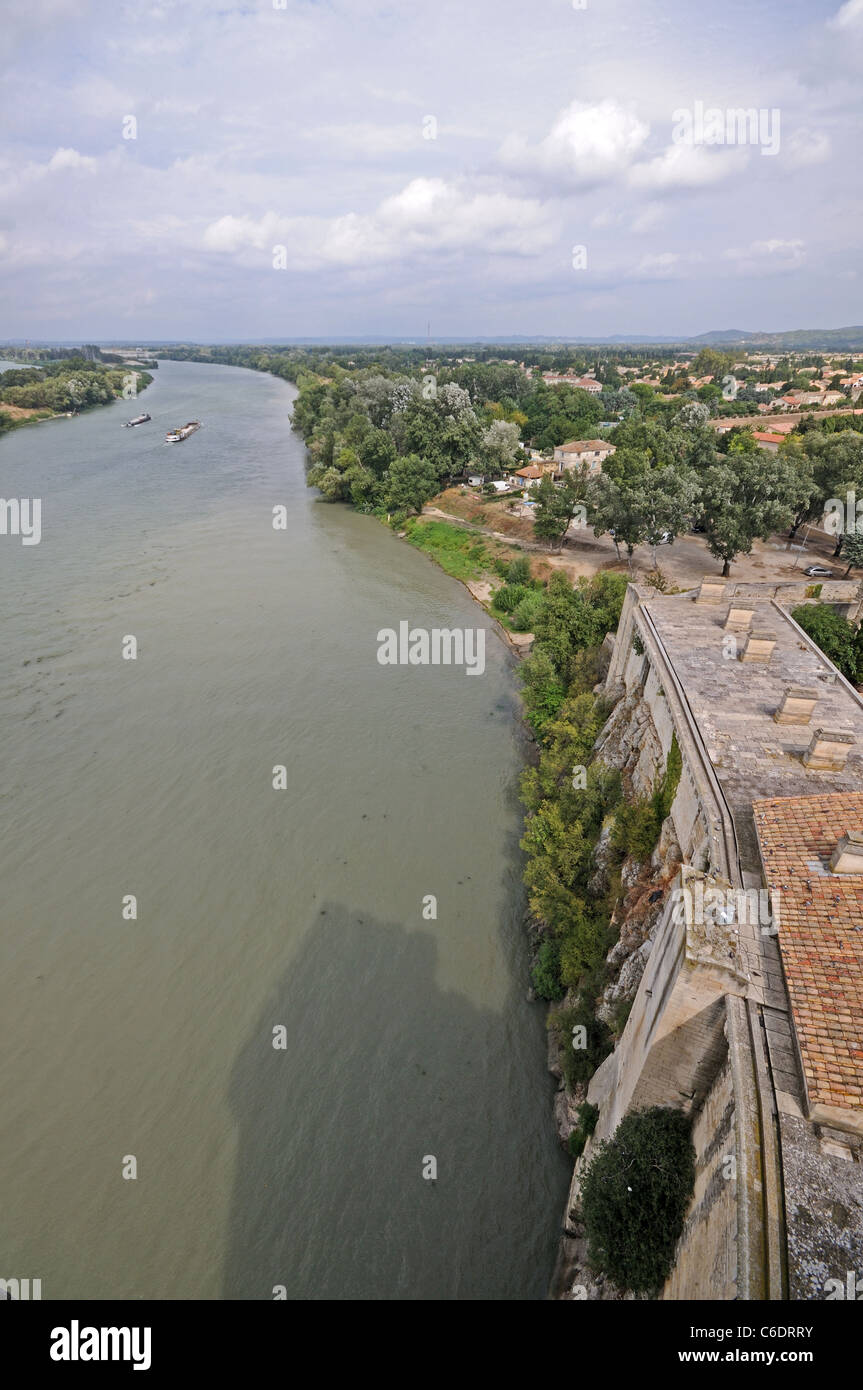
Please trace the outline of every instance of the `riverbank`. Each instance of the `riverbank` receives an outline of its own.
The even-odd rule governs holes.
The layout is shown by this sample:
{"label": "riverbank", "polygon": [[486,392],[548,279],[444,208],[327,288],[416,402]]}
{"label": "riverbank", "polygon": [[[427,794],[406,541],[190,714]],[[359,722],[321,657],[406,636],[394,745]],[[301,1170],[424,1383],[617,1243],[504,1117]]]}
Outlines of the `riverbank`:
{"label": "riverbank", "polygon": [[421,551],[449,576],[458,580],[491,619],[499,636],[520,659],[527,654],[533,641],[533,633],[514,632],[493,610],[491,602],[495,588],[493,580],[497,579],[500,588],[500,577],[493,570],[495,561],[505,565],[518,557],[518,551],[496,540],[491,548],[482,541],[470,540],[469,533],[443,520],[426,521],[413,517],[407,527],[395,533],[414,548]]}
{"label": "riverbank", "polygon": [[[133,409],[137,397],[154,381],[151,373],[135,368],[82,359],[46,364],[12,362],[4,371],[4,362],[0,359],[0,436],[30,425],[65,418],[73,418],[125,399]],[[134,395],[127,394],[134,386]]]}

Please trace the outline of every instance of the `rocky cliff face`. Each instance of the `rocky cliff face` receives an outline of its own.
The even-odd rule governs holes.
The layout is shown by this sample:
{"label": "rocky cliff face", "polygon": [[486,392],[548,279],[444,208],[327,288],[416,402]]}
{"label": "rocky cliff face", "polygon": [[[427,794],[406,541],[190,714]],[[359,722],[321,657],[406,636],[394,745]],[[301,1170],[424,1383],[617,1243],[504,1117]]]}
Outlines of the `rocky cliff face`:
{"label": "rocky cliff face", "polygon": [[[594,848],[594,868],[589,887],[598,898],[608,892],[617,871],[621,883],[611,922],[618,930],[618,938],[606,957],[609,976],[597,1003],[597,1016],[619,1037],[643,974],[671,881],[676,876],[682,855],[670,816],[663,823],[656,847],[646,860],[627,855],[618,869],[614,864],[611,843],[613,817],[609,817]],[[619,698],[596,743],[595,760],[621,774],[626,800],[650,798],[665,771],[665,757],[648,708],[640,691]],[[548,1064],[561,1083],[555,1101],[555,1117],[559,1136],[564,1144],[578,1123],[577,1107],[586,1097],[586,1085],[568,1093],[563,1081],[558,1048],[551,1038]]]}
{"label": "rocky cliff face", "polygon": [[[658,842],[650,858],[642,861],[629,854],[621,867],[621,896],[615,909],[614,922],[619,928],[619,938],[606,957],[613,977],[604,989],[598,1012],[606,1023],[611,1023],[617,1007],[634,999],[663,909],[667,889],[683,856],[669,815],[662,824]],[[647,799],[653,794],[664,772],[666,760],[649,711],[638,691],[618,701],[596,744],[596,760],[621,773],[626,799]],[[605,826],[595,849],[596,886],[608,881],[611,825]]]}

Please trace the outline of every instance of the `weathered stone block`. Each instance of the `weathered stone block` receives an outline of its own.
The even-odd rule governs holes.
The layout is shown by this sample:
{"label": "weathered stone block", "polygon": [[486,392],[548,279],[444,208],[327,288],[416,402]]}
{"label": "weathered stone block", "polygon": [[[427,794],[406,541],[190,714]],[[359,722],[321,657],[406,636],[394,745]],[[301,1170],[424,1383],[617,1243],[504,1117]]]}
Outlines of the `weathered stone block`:
{"label": "weathered stone block", "polygon": [[830,867],[833,872],[839,874],[863,874],[863,834],[857,831],[846,831],[839,840],[830,860]]}
{"label": "weathered stone block", "polygon": [[728,630],[742,632],[750,630],[755,608],[732,604],[729,609],[724,622],[724,628]]}
{"label": "weathered stone block", "polygon": [[814,770],[823,770],[838,771],[842,770],[855,743],[854,735],[845,731],[830,731],[819,728],[814,732],[810,744],[802,758],[805,766]]}
{"label": "weathered stone block", "polygon": [[770,659],[776,644],[776,634],[770,631],[760,630],[753,630],[748,633],[739,655],[740,662],[754,662],[767,663]]}
{"label": "weathered stone block", "polygon": [[774,721],[781,724],[805,725],[809,723],[818,700],[818,690],[799,686],[789,686],[784,695],[782,702],[774,714]]}

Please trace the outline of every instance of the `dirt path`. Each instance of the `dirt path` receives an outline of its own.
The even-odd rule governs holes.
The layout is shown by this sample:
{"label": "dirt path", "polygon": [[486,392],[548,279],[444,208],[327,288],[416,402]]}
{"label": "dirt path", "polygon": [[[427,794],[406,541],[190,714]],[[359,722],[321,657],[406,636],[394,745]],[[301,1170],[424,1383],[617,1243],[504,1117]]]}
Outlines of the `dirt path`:
{"label": "dirt path", "polygon": [[[608,535],[596,537],[588,527],[570,528],[561,551],[550,551],[546,545],[506,534],[465,520],[429,504],[423,508],[423,514],[542,557],[543,564],[552,569],[562,569],[574,578],[591,576],[599,571],[612,569],[638,580],[655,570],[651,548],[645,545],[637,547],[630,572],[626,559],[618,560],[613,540]],[[806,566],[813,563],[824,564],[839,578],[844,576],[846,566],[832,557],[833,543],[829,537],[812,532],[804,550],[789,549],[787,537],[779,534],[766,542],[755,541],[751,555],[738,557],[731,565],[730,579],[739,581],[760,580],[801,575]],[[657,564],[672,588],[691,589],[706,576],[720,576],[723,565],[710,554],[703,536],[688,534],[676,538],[672,545],[657,546]]]}

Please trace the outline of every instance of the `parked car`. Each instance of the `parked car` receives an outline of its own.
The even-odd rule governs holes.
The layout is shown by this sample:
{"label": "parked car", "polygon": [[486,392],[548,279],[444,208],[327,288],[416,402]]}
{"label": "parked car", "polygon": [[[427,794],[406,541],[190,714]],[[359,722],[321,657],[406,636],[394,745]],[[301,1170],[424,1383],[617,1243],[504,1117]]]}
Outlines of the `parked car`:
{"label": "parked car", "polygon": [[811,565],[804,570],[805,575],[811,577],[826,577],[830,578],[834,577],[832,570],[820,565]]}

